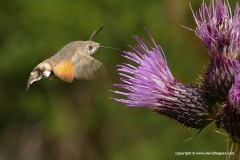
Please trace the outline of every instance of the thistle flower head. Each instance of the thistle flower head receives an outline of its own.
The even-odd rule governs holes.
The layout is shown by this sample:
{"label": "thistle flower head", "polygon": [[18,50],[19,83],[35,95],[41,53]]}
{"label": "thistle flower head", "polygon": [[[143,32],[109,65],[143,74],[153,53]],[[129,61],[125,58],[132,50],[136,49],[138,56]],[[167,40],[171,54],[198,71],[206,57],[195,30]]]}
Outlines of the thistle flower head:
{"label": "thistle flower head", "polygon": [[197,27],[195,31],[198,36],[203,42],[207,48],[210,55],[210,62],[206,72],[204,76],[203,88],[206,92],[206,96],[212,105],[216,102],[222,102],[226,100],[228,94],[233,82],[234,78],[234,74],[236,67],[238,63],[237,58],[240,52],[240,38],[239,34],[240,28],[240,9],[237,4],[233,16],[228,2],[227,0],[223,1],[219,0],[216,0],[216,4],[214,4],[214,0],[212,0],[208,6],[204,1],[199,9],[199,13],[192,11]]}
{"label": "thistle flower head", "polygon": [[215,5],[213,0],[211,0],[209,7],[204,1],[199,10],[199,15],[192,10],[193,14],[197,27],[195,31],[198,36],[203,42],[207,48],[211,57],[217,58],[218,57],[226,57],[230,59],[235,59],[239,54],[240,38],[239,34],[240,24],[240,9],[237,3],[233,16],[229,4],[227,0],[223,2],[221,0],[217,0]]}
{"label": "thistle flower head", "polygon": [[238,66],[238,68],[235,73],[235,81],[231,89],[230,89],[228,98],[224,105],[223,111],[219,115],[217,118],[217,121],[216,121],[218,125],[219,126],[227,131],[234,142],[240,143],[240,122],[239,124],[240,116],[240,66]]}
{"label": "thistle flower head", "polygon": [[207,99],[212,102],[208,102],[211,103],[215,104],[215,102],[220,102],[220,103],[224,102],[227,98],[230,88],[231,88],[234,81],[234,75],[236,67],[239,62],[235,59],[231,60],[226,58],[220,59],[216,58],[218,59],[212,58],[214,59],[211,59],[207,70],[204,76],[204,80],[203,82],[202,89],[206,91],[205,92]]}
{"label": "thistle flower head", "polygon": [[149,33],[149,35],[154,45],[152,48],[145,40],[141,39],[137,36],[133,37],[137,40],[138,45],[134,47],[130,46],[133,51],[125,51],[123,56],[128,59],[135,63],[135,66],[127,63],[120,65],[118,71],[122,78],[121,77],[122,84],[115,84],[115,86],[124,90],[125,91],[112,91],[118,94],[124,95],[126,97],[125,99],[113,98],[115,100],[123,103],[128,106],[143,107],[148,107],[154,109],[154,111],[173,119],[188,127],[195,128],[199,129],[205,127],[211,120],[209,118],[207,105],[200,89],[196,87],[182,84],[182,83],[176,81],[172,75],[167,65],[167,62],[161,47],[156,44],[153,39]]}
{"label": "thistle flower head", "polygon": [[231,105],[231,107],[235,108],[235,109],[239,110],[239,114],[240,112],[240,65],[238,65],[238,67],[235,72],[235,78],[234,78],[235,80],[233,85],[229,92],[229,95],[228,100]]}

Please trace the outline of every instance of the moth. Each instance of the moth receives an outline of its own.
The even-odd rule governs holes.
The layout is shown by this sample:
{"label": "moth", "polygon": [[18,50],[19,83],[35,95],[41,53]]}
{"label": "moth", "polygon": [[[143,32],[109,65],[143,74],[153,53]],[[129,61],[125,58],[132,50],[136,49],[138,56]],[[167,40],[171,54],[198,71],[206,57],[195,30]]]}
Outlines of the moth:
{"label": "moth", "polygon": [[102,63],[91,56],[93,54],[97,51],[100,46],[100,44],[96,42],[92,41],[93,37],[102,30],[102,26],[98,31],[94,31],[92,35],[88,41],[77,41],[71,42],[63,47],[62,49],[55,54],[49,58],[40,63],[34,68],[30,74],[27,84],[26,90],[28,90],[30,86],[33,82],[41,80],[42,78],[51,79],[57,77],[64,81],[69,83],[73,81],[74,78],[77,79],[92,80],[104,75],[106,71]]}

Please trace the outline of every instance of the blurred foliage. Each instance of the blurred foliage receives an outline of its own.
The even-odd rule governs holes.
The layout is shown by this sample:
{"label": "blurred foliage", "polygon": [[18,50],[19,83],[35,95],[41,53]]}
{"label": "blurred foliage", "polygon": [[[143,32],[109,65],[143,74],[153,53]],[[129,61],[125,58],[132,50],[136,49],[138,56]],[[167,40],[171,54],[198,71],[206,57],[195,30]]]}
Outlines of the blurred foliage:
{"label": "blurred foliage", "polygon": [[[191,28],[195,28],[188,1],[170,0],[156,0],[148,1],[126,0],[117,1],[107,0],[56,0],[46,1],[16,0],[12,1],[0,1],[0,17],[1,21],[0,30],[0,98],[1,102],[0,113],[0,160],[16,160],[76,160],[80,159],[95,160],[121,160],[125,159],[138,160],[177,159],[225,159],[225,157],[211,156],[176,156],[174,152],[189,151],[226,151],[225,137],[213,131],[213,126],[208,127],[192,140],[183,142],[197,133],[177,125],[172,121],[147,109],[140,108],[129,108],[108,98],[116,96],[108,91],[114,89],[113,84],[119,82],[119,76],[116,71],[116,65],[125,61],[117,51],[106,49],[99,49],[99,51],[93,56],[104,63],[108,70],[109,75],[105,80],[91,81],[75,81],[71,84],[55,79],[51,81],[42,80],[33,84],[27,93],[25,91],[26,83],[31,70],[39,63],[55,53],[69,42],[77,40],[88,40],[93,31],[104,25],[103,31],[94,39],[103,45],[118,48],[124,50],[128,50],[127,44],[136,45],[132,35],[138,35],[148,40],[149,38],[144,30],[144,26],[149,29],[157,43],[161,45],[165,53],[171,70],[176,79],[186,83],[196,83],[196,78],[204,71],[203,66],[207,66],[208,60],[206,51],[195,34],[179,25],[180,24]],[[199,7],[201,2],[190,0],[191,4],[196,11]]]}

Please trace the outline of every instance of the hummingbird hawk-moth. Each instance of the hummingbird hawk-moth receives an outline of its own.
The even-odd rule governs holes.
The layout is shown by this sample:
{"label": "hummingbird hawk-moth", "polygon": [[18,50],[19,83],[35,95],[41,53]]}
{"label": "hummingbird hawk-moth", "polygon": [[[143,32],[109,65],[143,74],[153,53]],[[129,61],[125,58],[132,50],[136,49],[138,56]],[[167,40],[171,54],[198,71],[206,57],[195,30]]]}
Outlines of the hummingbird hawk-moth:
{"label": "hummingbird hawk-moth", "polygon": [[92,41],[92,39],[97,33],[101,31],[101,27],[97,32],[95,31],[91,36],[90,40],[86,41],[77,41],[71,42],[63,47],[62,49],[52,56],[39,64],[33,69],[28,80],[27,85],[27,90],[32,83],[39,80],[43,78],[52,79],[53,77],[57,77],[66,82],[72,82],[74,78],[79,79],[92,80],[97,78],[105,74],[105,69],[102,63],[91,56],[93,54],[97,51],[100,46],[100,44],[96,42]]}

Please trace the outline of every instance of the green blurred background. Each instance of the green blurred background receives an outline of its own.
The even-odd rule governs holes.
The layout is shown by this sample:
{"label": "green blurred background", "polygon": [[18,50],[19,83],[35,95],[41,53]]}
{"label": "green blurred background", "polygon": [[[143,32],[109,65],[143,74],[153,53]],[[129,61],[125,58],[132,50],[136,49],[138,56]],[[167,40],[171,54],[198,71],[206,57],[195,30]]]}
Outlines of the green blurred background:
{"label": "green blurred background", "polygon": [[116,65],[126,61],[121,56],[120,52],[107,49],[99,49],[99,51],[93,56],[104,63],[109,73],[107,79],[95,81],[75,81],[71,84],[55,79],[51,81],[42,80],[33,84],[27,93],[25,91],[26,83],[32,69],[43,60],[54,54],[69,42],[77,40],[88,40],[93,31],[104,25],[104,29],[94,40],[104,45],[124,50],[128,50],[127,44],[136,45],[132,35],[138,35],[149,40],[144,27],[149,29],[157,43],[161,45],[166,55],[170,69],[177,80],[186,83],[195,84],[198,77],[204,73],[204,67],[208,62],[208,57],[206,51],[198,37],[191,31],[185,29],[178,24],[196,28],[189,6],[190,1],[196,11],[199,7],[202,1],[156,0],[149,1],[129,0],[114,1],[110,0],[44,0],[38,1],[20,0],[0,1],[0,92],[0,160],[80,160],[146,160],[169,159],[225,159],[225,156],[176,156],[174,152],[193,151],[222,151],[226,151],[226,137],[214,132],[214,126],[208,127],[192,140],[185,142],[184,141],[195,135],[197,131],[187,129],[164,117],[143,108],[130,108],[109,99],[109,97],[118,97],[108,90],[114,90],[113,83],[119,83],[119,76],[116,71]]}

